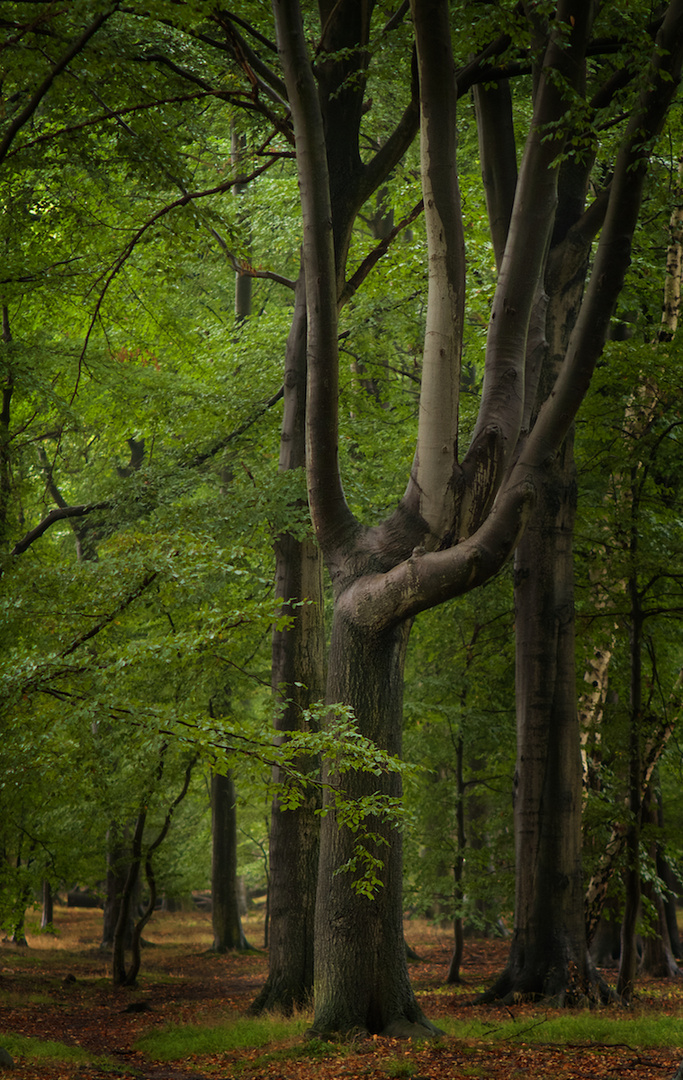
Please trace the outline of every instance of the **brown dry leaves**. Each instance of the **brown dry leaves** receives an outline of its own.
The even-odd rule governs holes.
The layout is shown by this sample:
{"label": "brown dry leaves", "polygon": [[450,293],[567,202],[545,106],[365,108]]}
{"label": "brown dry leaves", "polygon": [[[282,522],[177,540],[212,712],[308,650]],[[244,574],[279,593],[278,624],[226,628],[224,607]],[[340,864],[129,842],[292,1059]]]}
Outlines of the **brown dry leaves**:
{"label": "brown dry leaves", "polygon": [[[148,928],[150,940],[162,948],[147,948],[143,955],[143,973],[137,991],[113,990],[108,979],[108,959],[96,948],[102,923],[100,912],[58,908],[56,917],[60,938],[29,937],[32,948],[22,951],[8,945],[0,945],[0,1033],[10,1032],[72,1044],[116,1063],[112,1066],[16,1062],[15,1068],[3,1075],[19,1080],[222,1080],[241,1077],[247,1080],[332,1080],[336,1078],[443,1080],[477,1077],[516,1080],[527,1077],[561,1080],[670,1080],[679,1064],[679,1053],[626,1046],[561,1046],[524,1044],[523,1034],[513,1042],[486,1043],[448,1038],[416,1044],[376,1037],[341,1046],[302,1044],[300,1040],[259,1049],[165,1063],[150,1061],[132,1047],[142,1033],[169,1023],[212,1023],[246,1009],[266,976],[266,953],[220,957],[207,952],[211,940],[210,917],[204,914],[157,915]],[[448,931],[410,922],[406,928],[408,940],[423,959],[411,965],[411,976],[425,1013],[438,1025],[440,1017],[476,1018],[498,1022],[512,1010],[473,1004],[474,995],[500,973],[508,951],[504,942],[476,941],[468,943],[463,970],[465,985],[450,989],[443,985],[450,949]],[[640,989],[648,1007],[683,1018],[683,986],[649,980]],[[548,1011],[528,1004],[513,1006],[515,1019],[531,1023]],[[259,927],[257,922],[246,927],[249,939],[258,943]],[[132,1000],[145,1006],[141,1012],[125,1012]]]}

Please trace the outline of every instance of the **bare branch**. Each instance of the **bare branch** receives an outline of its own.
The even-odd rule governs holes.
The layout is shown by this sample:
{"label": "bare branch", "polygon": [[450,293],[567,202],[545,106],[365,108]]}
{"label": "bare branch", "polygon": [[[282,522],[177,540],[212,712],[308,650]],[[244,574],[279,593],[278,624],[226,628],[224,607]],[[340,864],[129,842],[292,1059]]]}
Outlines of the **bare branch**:
{"label": "bare branch", "polygon": [[421,199],[407,216],[402,219],[391,231],[363,260],[351,277],[346,282],[338,301],[340,310],[348,302],[377,263],[381,257],[385,254],[396,237],[420,215],[424,207],[424,203]]}
{"label": "bare branch", "polygon": [[[98,297],[85,337],[83,346],[79,358],[79,370],[71,400],[73,401],[78,388],[81,366],[87,350],[89,342],[107,292],[114,279],[121,270],[143,236],[153,225],[173,211],[200,199],[228,191],[235,185],[235,177],[211,188],[199,191],[185,193],[177,199],[161,208],[139,228],[124,249],[108,275]],[[248,177],[240,178],[240,182],[247,183],[265,172],[278,160],[277,156],[271,156],[264,165],[254,170]]]}
{"label": "bare branch", "polygon": [[111,505],[108,501],[70,506],[62,506],[53,510],[33,529],[28,532],[22,539],[18,541],[11,553],[12,556],[17,556],[23,553],[54,524],[58,521],[72,518],[81,517],[101,509],[109,509]]}

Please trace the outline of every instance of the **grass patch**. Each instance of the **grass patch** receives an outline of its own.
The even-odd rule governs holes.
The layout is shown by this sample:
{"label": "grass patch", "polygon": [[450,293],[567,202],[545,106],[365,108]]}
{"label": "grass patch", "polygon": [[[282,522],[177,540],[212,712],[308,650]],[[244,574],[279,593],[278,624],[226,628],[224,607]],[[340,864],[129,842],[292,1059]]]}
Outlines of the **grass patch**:
{"label": "grass patch", "polygon": [[15,1008],[24,1007],[28,1005],[51,1005],[53,1000],[51,995],[43,993],[18,993],[14,991],[5,990],[0,992],[0,1003]]}
{"label": "grass patch", "polygon": [[148,1032],[135,1042],[135,1048],[151,1058],[162,1061],[180,1060],[192,1055],[205,1056],[247,1049],[255,1049],[272,1043],[301,1036],[311,1022],[303,1018],[290,1019],[238,1017],[216,1026],[180,1025],[170,1025],[160,1030]]}
{"label": "grass patch", "polygon": [[418,1066],[413,1062],[405,1058],[401,1059],[397,1058],[388,1058],[381,1064],[381,1071],[391,1078],[397,1078],[397,1080],[401,1078],[410,1078],[418,1072]]}
{"label": "grass patch", "polygon": [[88,1065],[97,1065],[100,1069],[115,1068],[119,1067],[111,1058],[91,1055],[80,1046],[68,1045],[57,1041],[40,1039],[6,1032],[0,1032],[0,1046],[8,1052],[17,1064],[21,1061],[51,1062],[65,1064]]}
{"label": "grass patch", "polygon": [[439,1018],[439,1024],[446,1033],[459,1039],[496,1042],[502,1041],[541,1044],[625,1045],[654,1048],[678,1048],[683,1042],[683,1019],[660,1015],[646,1016],[610,1017],[599,1012],[586,1012],[548,1017],[541,1016],[497,1023],[477,1020],[461,1021]]}

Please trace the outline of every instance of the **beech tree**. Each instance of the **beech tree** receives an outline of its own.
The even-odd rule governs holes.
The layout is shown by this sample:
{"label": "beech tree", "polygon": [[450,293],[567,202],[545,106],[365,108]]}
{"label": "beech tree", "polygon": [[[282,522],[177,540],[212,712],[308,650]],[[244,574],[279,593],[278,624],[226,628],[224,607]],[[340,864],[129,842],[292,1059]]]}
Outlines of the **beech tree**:
{"label": "beech tree", "polygon": [[[586,136],[585,58],[594,28],[592,3],[559,2],[547,19],[528,11],[534,57],[533,114],[516,185],[489,326],[484,384],[479,415],[468,449],[459,454],[458,403],[466,269],[455,143],[458,81],[454,67],[449,6],[441,0],[416,0],[412,5],[420,94],[422,182],[429,250],[427,319],[415,456],[407,487],[394,513],[380,525],[364,526],[350,511],[340,476],[338,446],[338,280],[347,233],[337,222],[331,192],[342,183],[330,146],[344,134],[330,129],[329,103],[320,97],[298,0],[273,0],[278,42],[293,121],[303,221],[307,316],[307,470],[311,516],[333,585],[334,607],[326,700],[352,706],[363,733],[392,754],[400,753],[403,664],[412,620],[419,612],[475,588],[495,574],[514,549],[588,385],[626,270],[651,147],[677,87],[683,44],[683,3],[673,2],[663,14],[637,105],[624,131],[614,173],[598,208],[603,223],[592,270],[558,373],[531,427],[545,336],[544,276],[555,217],[560,156]],[[330,766],[322,827],[316,926],[314,1032],[360,1029],[394,1035],[432,1032],[410,988],[402,945],[401,840],[395,828],[378,813],[371,842],[363,846],[335,821],[334,783],[358,795],[375,790],[376,780],[360,774],[337,776]],[[348,51],[366,49],[354,4],[320,5],[321,24],[345,23]],[[381,884],[372,900],[354,887],[354,870],[370,860]],[[581,216],[567,231],[566,257],[587,258],[583,237],[590,224]],[[531,909],[521,910],[515,939],[522,950],[539,930]],[[527,798],[530,844],[540,821],[540,789]],[[360,168],[356,126],[346,152],[350,175]],[[337,95],[353,93],[360,125],[363,68],[353,88],[340,87]],[[400,795],[399,778],[387,775],[380,789],[388,801]],[[315,59],[316,70],[327,63],[324,34]],[[532,789],[543,768],[542,756],[532,766]]]}

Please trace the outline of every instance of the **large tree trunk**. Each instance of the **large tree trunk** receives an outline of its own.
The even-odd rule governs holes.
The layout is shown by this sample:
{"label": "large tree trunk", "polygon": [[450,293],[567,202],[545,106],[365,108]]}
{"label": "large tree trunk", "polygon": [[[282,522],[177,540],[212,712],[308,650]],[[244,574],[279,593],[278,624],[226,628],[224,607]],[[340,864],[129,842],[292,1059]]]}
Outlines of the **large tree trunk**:
{"label": "large tree trunk", "polygon": [[[252,1006],[253,1011],[277,1008],[288,1012],[309,1002],[313,991],[314,926],[319,844],[319,788],[312,783],[297,809],[282,810],[277,795],[273,802],[270,833],[269,938],[269,973],[267,982]],[[277,729],[286,739],[286,733],[302,728],[304,710],[323,697],[323,662],[324,634],[322,592],[322,564],[318,547],[312,539],[301,541],[287,535],[278,540],[278,567],[283,573],[278,579],[278,595],[294,600],[299,597],[311,601],[299,608],[290,629],[275,632],[273,648],[273,683],[283,701],[277,719]],[[302,760],[298,765],[304,770],[317,769],[317,764]],[[274,781],[282,781],[279,770],[275,770]]]}
{"label": "large tree trunk", "polygon": [[223,953],[229,950],[243,950],[249,948],[242,926],[239,910],[237,883],[237,821],[235,788],[232,774],[229,770],[225,775],[213,773],[211,781],[212,837],[212,924],[214,936],[212,951]]}
{"label": "large tree trunk", "polygon": [[[332,792],[326,788],[321,836],[321,851],[316,918],[315,1015],[312,1034],[347,1033],[357,1030],[393,1036],[428,1036],[436,1030],[424,1017],[412,991],[407,968],[402,919],[402,845],[399,831],[373,816],[364,823],[372,839],[338,824]],[[393,755],[401,754],[403,666],[410,625],[407,621],[381,633],[364,632],[338,612],[334,620],[329,661],[328,702],[344,702],[352,707],[363,735]],[[323,780],[332,788],[339,785],[347,796],[358,797],[378,791],[395,799],[401,795],[400,777],[393,773],[379,777],[358,772],[338,774],[333,764],[328,766]],[[374,868],[379,880],[371,897],[353,889],[366,867],[366,860],[381,860]],[[358,869],[340,870],[352,860]]]}
{"label": "large tree trunk", "polygon": [[587,989],[591,967],[586,948],[581,855],[581,814],[582,772],[574,670],[574,613],[572,539],[576,496],[571,440],[567,441],[544,483],[541,497],[516,553],[515,570],[517,725],[517,763],[514,799],[516,870],[515,924],[507,969],[491,993],[501,997],[518,992],[571,999]]}

